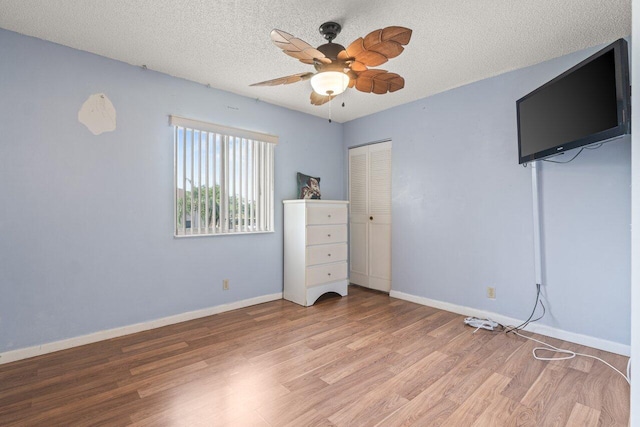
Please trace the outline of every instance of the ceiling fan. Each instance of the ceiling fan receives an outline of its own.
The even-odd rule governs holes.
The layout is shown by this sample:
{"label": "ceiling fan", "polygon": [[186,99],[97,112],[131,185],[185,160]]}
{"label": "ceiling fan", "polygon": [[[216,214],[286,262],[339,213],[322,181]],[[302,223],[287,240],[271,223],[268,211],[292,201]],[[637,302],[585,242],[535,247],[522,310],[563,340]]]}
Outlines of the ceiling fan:
{"label": "ceiling fan", "polygon": [[392,26],[376,30],[352,42],[347,48],[332,42],[342,29],[339,23],[327,22],[320,25],[319,32],[328,42],[316,48],[286,32],[274,28],[270,35],[272,42],[286,54],[297,59],[306,64],[314,65],[317,72],[305,72],[253,84],[250,86],[272,86],[293,83],[310,79],[313,90],[310,97],[311,105],[321,105],[330,101],[337,95],[352,87],[362,92],[380,94],[397,91],[404,87],[404,78],[397,74],[380,69],[371,69],[367,67],[376,67],[401,54],[411,38],[412,30],[404,27]]}

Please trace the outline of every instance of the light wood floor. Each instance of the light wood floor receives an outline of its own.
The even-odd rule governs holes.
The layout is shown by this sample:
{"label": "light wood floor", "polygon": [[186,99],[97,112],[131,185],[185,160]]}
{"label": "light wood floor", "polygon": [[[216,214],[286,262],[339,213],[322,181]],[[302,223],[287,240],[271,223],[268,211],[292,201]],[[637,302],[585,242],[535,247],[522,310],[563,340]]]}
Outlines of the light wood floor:
{"label": "light wood floor", "polygon": [[[515,336],[481,330],[476,333],[462,323],[462,316],[391,298],[386,295],[351,286],[347,298],[326,298],[307,309],[286,301],[277,301],[0,366],[0,425],[29,425],[270,426],[395,426],[400,425],[447,426],[628,426],[629,388],[624,379],[600,362],[580,357],[569,361],[540,362],[530,356],[534,343]],[[601,356],[624,372],[627,358],[547,338],[553,345]]]}

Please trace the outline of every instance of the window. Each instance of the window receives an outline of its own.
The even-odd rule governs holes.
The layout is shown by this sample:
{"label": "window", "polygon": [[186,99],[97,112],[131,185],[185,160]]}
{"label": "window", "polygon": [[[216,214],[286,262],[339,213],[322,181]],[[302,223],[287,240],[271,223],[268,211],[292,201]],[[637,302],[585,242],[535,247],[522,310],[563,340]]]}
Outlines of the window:
{"label": "window", "polygon": [[192,120],[170,115],[170,123],[174,128],[174,178],[175,200],[174,206],[175,222],[175,236],[197,236],[272,232],[274,228],[274,148],[278,140],[275,136]]}

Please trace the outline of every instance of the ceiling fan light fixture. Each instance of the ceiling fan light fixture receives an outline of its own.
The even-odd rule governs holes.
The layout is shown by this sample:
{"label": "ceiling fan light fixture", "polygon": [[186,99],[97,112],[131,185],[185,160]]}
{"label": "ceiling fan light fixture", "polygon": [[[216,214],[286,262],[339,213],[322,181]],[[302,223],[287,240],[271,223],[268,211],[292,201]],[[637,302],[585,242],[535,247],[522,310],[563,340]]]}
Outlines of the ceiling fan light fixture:
{"label": "ceiling fan light fixture", "polygon": [[337,95],[345,91],[349,83],[349,77],[344,72],[336,71],[321,71],[312,76],[311,81],[311,85],[314,91],[319,94],[324,96],[328,95],[333,96]]}

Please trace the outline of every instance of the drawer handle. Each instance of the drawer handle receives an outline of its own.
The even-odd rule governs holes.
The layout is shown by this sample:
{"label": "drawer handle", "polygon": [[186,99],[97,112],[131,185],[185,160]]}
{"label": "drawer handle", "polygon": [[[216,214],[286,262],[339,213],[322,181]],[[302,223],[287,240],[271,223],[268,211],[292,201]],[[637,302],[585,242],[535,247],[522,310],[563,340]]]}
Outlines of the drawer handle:
{"label": "drawer handle", "polygon": [[331,273],[328,273],[328,276],[331,276]]}
{"label": "drawer handle", "polygon": [[331,218],[331,214],[328,214],[328,218]]}
{"label": "drawer handle", "polygon": [[329,252],[328,257],[331,257],[331,254]]}
{"label": "drawer handle", "polygon": [[331,237],[331,234],[326,235],[329,237]]}

